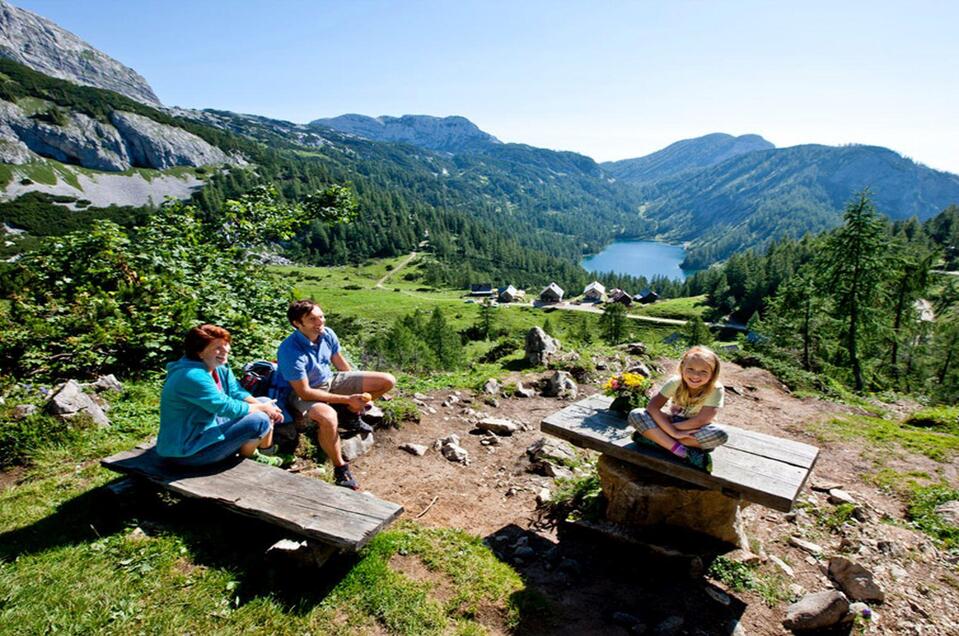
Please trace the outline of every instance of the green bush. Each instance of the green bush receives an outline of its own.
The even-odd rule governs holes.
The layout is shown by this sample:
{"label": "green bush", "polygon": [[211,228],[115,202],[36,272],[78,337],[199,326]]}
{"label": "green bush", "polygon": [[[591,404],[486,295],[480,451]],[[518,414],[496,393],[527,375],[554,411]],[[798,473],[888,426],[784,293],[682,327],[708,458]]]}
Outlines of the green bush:
{"label": "green bush", "polygon": [[385,416],[383,420],[384,425],[400,428],[403,422],[413,422],[418,423],[420,420],[420,413],[418,407],[411,399],[402,397],[395,397],[394,399],[380,403]]}
{"label": "green bush", "polygon": [[752,568],[744,562],[734,561],[724,556],[719,556],[711,563],[706,575],[722,582],[737,592],[741,592],[755,589],[757,585],[756,577]]}
{"label": "green bush", "polygon": [[8,468],[15,465],[28,463],[39,450],[52,444],[64,443],[77,435],[77,429],[53,417],[38,413],[20,420],[13,420],[9,415],[9,409],[0,420],[0,468]]}

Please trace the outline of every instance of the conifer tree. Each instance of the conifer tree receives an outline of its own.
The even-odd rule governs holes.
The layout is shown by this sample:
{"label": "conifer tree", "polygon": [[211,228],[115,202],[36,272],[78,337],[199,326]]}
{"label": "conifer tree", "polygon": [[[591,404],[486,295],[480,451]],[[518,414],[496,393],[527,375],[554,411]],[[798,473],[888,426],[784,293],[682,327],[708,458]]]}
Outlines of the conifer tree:
{"label": "conifer tree", "polygon": [[713,341],[713,336],[705,322],[699,316],[695,316],[688,321],[685,329],[687,340],[689,346],[704,345],[710,345]]}
{"label": "conifer tree", "polygon": [[604,338],[609,343],[614,344],[622,341],[626,330],[626,309],[624,305],[620,303],[613,302],[606,305],[603,313],[600,318],[600,328]]}

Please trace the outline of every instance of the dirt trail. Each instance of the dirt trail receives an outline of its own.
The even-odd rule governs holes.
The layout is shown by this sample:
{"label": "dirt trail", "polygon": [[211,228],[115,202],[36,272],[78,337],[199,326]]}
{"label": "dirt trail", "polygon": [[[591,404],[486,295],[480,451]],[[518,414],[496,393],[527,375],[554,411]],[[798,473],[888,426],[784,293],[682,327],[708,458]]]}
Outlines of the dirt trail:
{"label": "dirt trail", "polygon": [[382,288],[384,282],[390,278],[393,275],[397,273],[407,265],[415,258],[419,256],[419,252],[413,251],[392,270],[386,272],[386,274],[377,281],[375,285],[376,288]]}

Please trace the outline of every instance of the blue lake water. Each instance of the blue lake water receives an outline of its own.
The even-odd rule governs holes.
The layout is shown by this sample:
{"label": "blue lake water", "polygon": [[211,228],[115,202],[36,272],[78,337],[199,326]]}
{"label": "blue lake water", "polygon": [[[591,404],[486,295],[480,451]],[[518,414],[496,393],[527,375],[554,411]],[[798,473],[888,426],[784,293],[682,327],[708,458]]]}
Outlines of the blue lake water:
{"label": "blue lake water", "polygon": [[612,272],[637,276],[644,276],[650,279],[655,276],[663,276],[673,279],[685,279],[686,273],[679,267],[685,256],[684,247],[654,241],[620,240],[613,243],[597,254],[584,259],[581,264],[588,272]]}

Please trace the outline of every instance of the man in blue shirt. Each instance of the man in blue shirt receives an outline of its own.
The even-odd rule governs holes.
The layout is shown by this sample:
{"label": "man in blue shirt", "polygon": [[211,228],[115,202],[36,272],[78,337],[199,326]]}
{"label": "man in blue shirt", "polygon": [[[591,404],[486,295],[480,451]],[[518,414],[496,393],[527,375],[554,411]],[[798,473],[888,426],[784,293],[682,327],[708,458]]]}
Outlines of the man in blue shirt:
{"label": "man in blue shirt", "polygon": [[318,443],[333,463],[336,484],[356,490],[360,488],[342,457],[338,428],[347,419],[354,427],[360,423],[359,416],[369,403],[385,394],[395,386],[395,377],[388,373],[353,371],[341,353],[338,339],[335,333],[325,325],[325,316],[320,306],[311,300],[299,300],[290,305],[287,316],[295,331],[280,344],[277,354],[279,385],[289,384],[291,392],[285,405],[298,428],[315,423]]}

